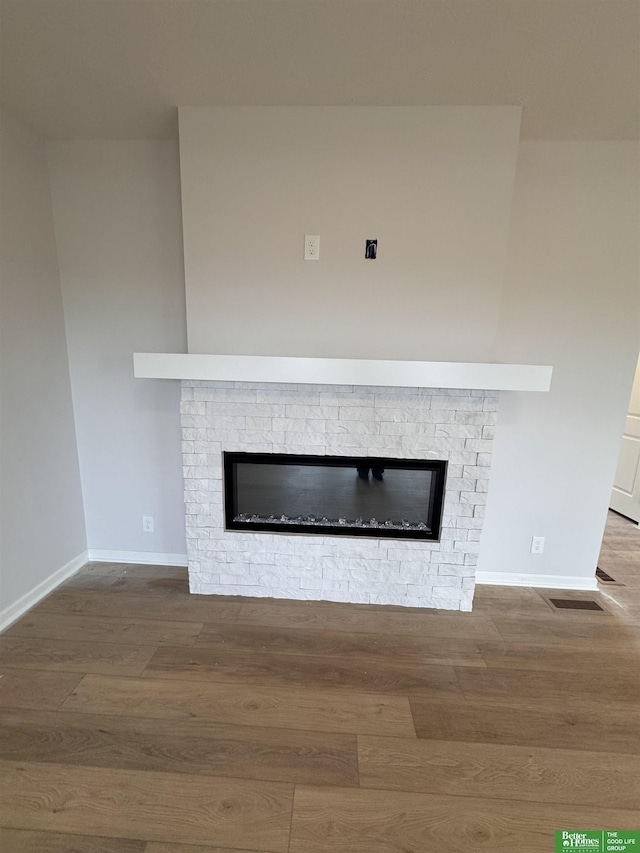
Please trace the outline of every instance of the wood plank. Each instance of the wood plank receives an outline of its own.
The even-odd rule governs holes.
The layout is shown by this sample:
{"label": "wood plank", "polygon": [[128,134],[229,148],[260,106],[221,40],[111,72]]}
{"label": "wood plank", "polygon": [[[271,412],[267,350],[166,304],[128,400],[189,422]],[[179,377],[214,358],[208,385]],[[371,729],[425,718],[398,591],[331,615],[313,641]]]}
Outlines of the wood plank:
{"label": "wood plank", "polygon": [[449,665],[484,665],[476,641],[465,638],[448,638],[385,634],[307,629],[294,629],[255,625],[231,625],[206,623],[197,639],[195,647],[229,651],[254,651],[259,648],[262,652],[330,657],[338,656],[345,660],[366,658],[371,661],[387,662],[400,659],[422,665],[428,664]]}
{"label": "wood plank", "polygon": [[572,702],[601,703],[605,706],[614,703],[640,708],[640,681],[636,675],[625,675],[611,669],[600,672],[596,678],[593,673],[473,668],[455,667],[456,672],[465,698],[495,701],[506,701],[515,700],[541,704],[546,701],[561,702],[570,697]]}
{"label": "wood plank", "polygon": [[503,800],[357,789],[311,788],[301,786],[296,788],[289,853],[422,853],[433,851],[455,853],[514,853],[537,853],[553,849],[554,829],[581,827],[614,827],[621,829],[637,829],[638,812],[569,805],[536,804],[534,808]]}
{"label": "wood plank", "polygon": [[0,707],[15,708],[57,709],[71,692],[80,682],[82,675],[74,673],[11,669],[5,667],[0,670]]}
{"label": "wood plank", "polygon": [[604,702],[602,706],[566,701],[559,703],[545,702],[525,705],[471,702],[467,700],[439,700],[412,694],[410,701],[417,733],[419,738],[537,746],[562,749],[604,751],[640,755],[640,715],[635,708],[624,710],[611,708]]}
{"label": "wood plank", "polygon": [[614,652],[610,650],[600,651],[587,645],[581,646],[565,646],[520,643],[497,643],[490,641],[477,641],[482,657],[489,668],[496,668],[587,672],[597,676],[604,670],[610,669],[615,662],[616,672],[631,675],[640,672],[640,652],[618,650]]}
{"label": "wood plank", "polygon": [[[179,597],[190,599],[188,574],[183,574],[168,576],[160,576],[156,573],[139,573],[132,570],[129,574],[112,575],[81,573],[73,576],[62,584],[61,589],[67,591],[81,590],[101,593],[105,595],[130,595],[143,596],[149,600]],[[232,595],[226,596],[220,595],[215,597],[230,603],[241,603],[246,599],[242,596]]]}
{"label": "wood plank", "polygon": [[633,625],[640,625],[640,605],[633,605],[618,601],[616,611],[616,617],[624,621]]}
{"label": "wood plank", "polygon": [[[598,562],[599,567],[603,569],[614,577],[619,584],[633,583],[640,565],[640,556],[639,549],[632,551],[619,551],[603,548],[600,554]],[[612,584],[602,584],[600,588],[603,591],[614,585]]]}
{"label": "wood plank", "polygon": [[188,575],[164,577],[156,575],[133,573],[129,575],[121,574],[116,576],[103,574],[81,573],[73,576],[63,584],[63,589],[91,589],[105,593],[122,594],[142,594],[153,597],[174,595],[178,593],[189,595]]}
{"label": "wood plank", "polygon": [[184,566],[175,566],[106,562],[88,562],[74,577],[78,578],[85,576],[101,576],[115,578],[133,574],[137,577],[155,579],[169,579],[188,580],[188,568]]}
{"label": "wood plank", "polygon": [[[618,616],[618,606],[626,604],[637,606],[640,604],[640,597],[638,593],[638,589],[634,586],[620,583],[608,584],[601,582],[601,599],[605,605],[614,616]],[[628,579],[632,581],[640,578],[640,565],[634,566],[629,573],[632,576]],[[616,575],[623,574],[618,570],[616,570]]]}
{"label": "wood plank", "polygon": [[475,590],[473,601],[473,614],[477,616],[517,618],[538,618],[547,619],[554,616],[550,606],[534,589],[527,588],[478,585]]}
{"label": "wood plank", "polygon": [[199,682],[182,682],[179,686],[172,680],[137,679],[87,675],[71,694],[63,706],[65,710],[89,713],[183,720],[188,719],[206,719],[222,723],[333,732],[363,733],[411,737],[415,735],[408,698],[343,691],[316,691],[311,689],[252,687],[242,685]]}
{"label": "wood plank", "polygon": [[32,669],[126,675],[140,675],[154,654],[155,646],[134,646],[78,641],[62,641],[3,636],[0,639],[0,666],[9,666],[27,669]]}
{"label": "wood plank", "polygon": [[401,660],[382,661],[365,657],[346,660],[339,656],[330,658],[282,654],[258,654],[254,652],[227,652],[201,648],[164,647],[157,650],[145,671],[144,676],[176,679],[182,681],[211,681],[249,685],[287,687],[307,687],[313,689],[343,689],[379,693],[407,693],[413,690],[426,691],[434,695],[452,696],[461,694],[452,666],[422,666]]}
{"label": "wood plank", "polygon": [[2,635],[6,637],[23,637],[58,640],[76,640],[81,636],[83,642],[102,642],[135,645],[193,645],[201,629],[203,623],[188,621],[175,621],[146,619],[71,615],[38,610],[30,612],[15,623]]}
{"label": "wood plank", "polygon": [[215,724],[205,720],[182,720],[177,728],[175,721],[58,712],[21,711],[0,711],[0,759],[13,760],[192,774],[344,786],[358,785],[356,735],[317,733],[291,730]]}
{"label": "wood plank", "polygon": [[[0,849],[6,853],[147,853],[148,849],[144,841],[125,839],[119,839],[23,830],[16,830],[5,828],[0,828]],[[197,848],[203,852],[205,848]]]}
{"label": "wood plank", "polygon": [[[506,642],[520,643],[578,645],[590,644],[594,647],[603,646],[625,650],[640,648],[640,627],[633,628],[608,614],[589,613],[588,618],[584,618],[586,611],[563,611],[562,617],[547,620],[537,619],[510,619],[497,617],[493,620],[502,640]],[[563,592],[556,597],[566,597]]]}
{"label": "wood plank", "polygon": [[205,846],[207,847],[177,844],[150,842],[145,850],[145,853],[256,853],[254,851],[215,847]]}
{"label": "wood plank", "polygon": [[[603,583],[602,597],[609,612],[616,620],[624,622],[630,630],[637,630],[640,625],[640,596],[637,587],[618,584],[607,586]],[[633,569],[634,578],[628,580],[634,581],[636,577],[640,578],[640,567]],[[624,573],[616,571],[617,577],[624,578]],[[636,648],[640,647],[640,641],[636,641]]]}
{"label": "wood plank", "polygon": [[470,614],[445,614],[431,609],[420,612],[406,612],[402,609],[385,609],[354,605],[336,609],[324,603],[290,601],[258,602],[243,603],[236,623],[279,627],[353,632],[406,634],[427,637],[445,637],[475,639],[502,639],[489,617],[477,617]]}
{"label": "wood plank", "polygon": [[219,845],[277,852],[287,850],[293,793],[293,786],[284,783],[251,781],[175,774],[13,762],[1,762],[0,767],[0,812],[9,828],[103,835],[120,838],[207,844],[213,841]]}
{"label": "wood plank", "polygon": [[637,756],[528,747],[429,740],[420,740],[359,736],[358,749],[361,787],[398,790],[470,797],[484,797],[542,803],[561,803],[627,809],[635,809],[640,803],[640,776]]}
{"label": "wood plank", "polygon": [[537,589],[532,587],[518,586],[510,586],[498,584],[487,584],[478,582],[475,587],[474,598],[493,600],[499,599],[504,600],[510,600],[514,602],[522,602],[530,600],[537,596]]}
{"label": "wood plank", "polygon": [[173,597],[147,598],[143,595],[116,595],[88,589],[72,589],[62,586],[39,604],[31,613],[52,612],[65,614],[136,619],[191,621],[196,623],[211,622],[234,622],[242,605],[216,596],[190,595],[177,595]]}
{"label": "wood plank", "polygon": [[619,532],[609,531],[606,536],[606,546],[614,551],[625,552],[632,552],[637,555],[640,545],[640,535],[638,535],[638,528],[636,525],[636,537],[630,536],[626,528],[621,528]]}
{"label": "wood plank", "polygon": [[602,556],[605,562],[623,569],[626,567],[627,571],[629,568],[636,569],[640,564],[640,545],[636,542],[633,548],[620,550],[608,546],[603,549]]}

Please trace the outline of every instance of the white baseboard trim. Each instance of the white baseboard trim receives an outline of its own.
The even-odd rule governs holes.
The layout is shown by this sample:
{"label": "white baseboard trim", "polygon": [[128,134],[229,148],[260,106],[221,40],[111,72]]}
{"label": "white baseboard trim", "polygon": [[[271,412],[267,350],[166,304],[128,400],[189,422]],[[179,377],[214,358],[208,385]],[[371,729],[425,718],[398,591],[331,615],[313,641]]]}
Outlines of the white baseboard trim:
{"label": "white baseboard trim", "polygon": [[599,589],[596,576],[570,576],[535,574],[491,572],[476,572],[476,583],[483,585],[498,585],[552,589],[596,591]]}
{"label": "white baseboard trim", "polygon": [[89,561],[102,562],[126,563],[152,565],[173,566],[188,566],[187,555],[183,553],[164,553],[148,552],[101,550],[91,549],[87,552]]}
{"label": "white baseboard trim", "polygon": [[12,604],[0,611],[0,632],[8,627],[64,581],[79,571],[89,560],[88,552],[84,551],[52,574]]}

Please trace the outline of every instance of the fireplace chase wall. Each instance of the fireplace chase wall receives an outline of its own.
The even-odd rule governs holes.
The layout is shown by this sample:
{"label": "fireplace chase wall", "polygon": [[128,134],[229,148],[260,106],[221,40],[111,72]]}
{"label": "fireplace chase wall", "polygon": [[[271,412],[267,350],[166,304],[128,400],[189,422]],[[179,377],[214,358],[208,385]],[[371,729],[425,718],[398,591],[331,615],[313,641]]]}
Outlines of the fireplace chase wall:
{"label": "fireplace chase wall", "polygon": [[[470,610],[490,471],[491,453],[498,399],[496,391],[232,382],[183,380],[181,402],[186,521],[190,590],[196,593],[339,601]],[[416,541],[400,539],[251,532],[224,529],[222,451],[235,452],[389,457],[399,459],[442,460],[448,462],[440,541]]]}

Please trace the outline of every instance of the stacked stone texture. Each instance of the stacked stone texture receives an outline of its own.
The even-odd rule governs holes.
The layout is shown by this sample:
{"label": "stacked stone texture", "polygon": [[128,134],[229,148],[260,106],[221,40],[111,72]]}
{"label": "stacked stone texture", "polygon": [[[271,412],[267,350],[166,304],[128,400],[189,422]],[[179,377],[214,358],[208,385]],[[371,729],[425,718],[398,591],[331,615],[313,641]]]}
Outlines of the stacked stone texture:
{"label": "stacked stone texture", "polygon": [[[495,392],[471,390],[197,381],[183,381],[181,407],[187,543],[191,592],[200,593],[334,601],[470,610],[490,473],[491,455],[498,400]],[[228,531],[224,528],[222,451],[383,457],[448,460],[442,528],[440,542],[399,539]]]}

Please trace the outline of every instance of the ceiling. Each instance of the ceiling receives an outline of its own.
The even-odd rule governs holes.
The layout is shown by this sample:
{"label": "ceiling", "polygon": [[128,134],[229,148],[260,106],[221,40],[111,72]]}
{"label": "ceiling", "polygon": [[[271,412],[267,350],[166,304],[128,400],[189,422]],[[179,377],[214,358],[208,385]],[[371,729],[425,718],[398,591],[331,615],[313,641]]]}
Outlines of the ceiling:
{"label": "ceiling", "polygon": [[340,0],[1,0],[1,61],[2,101],[15,114],[48,138],[169,138],[177,136],[177,105],[523,105],[524,137],[559,139],[625,139],[638,138],[640,4],[635,0]]}

